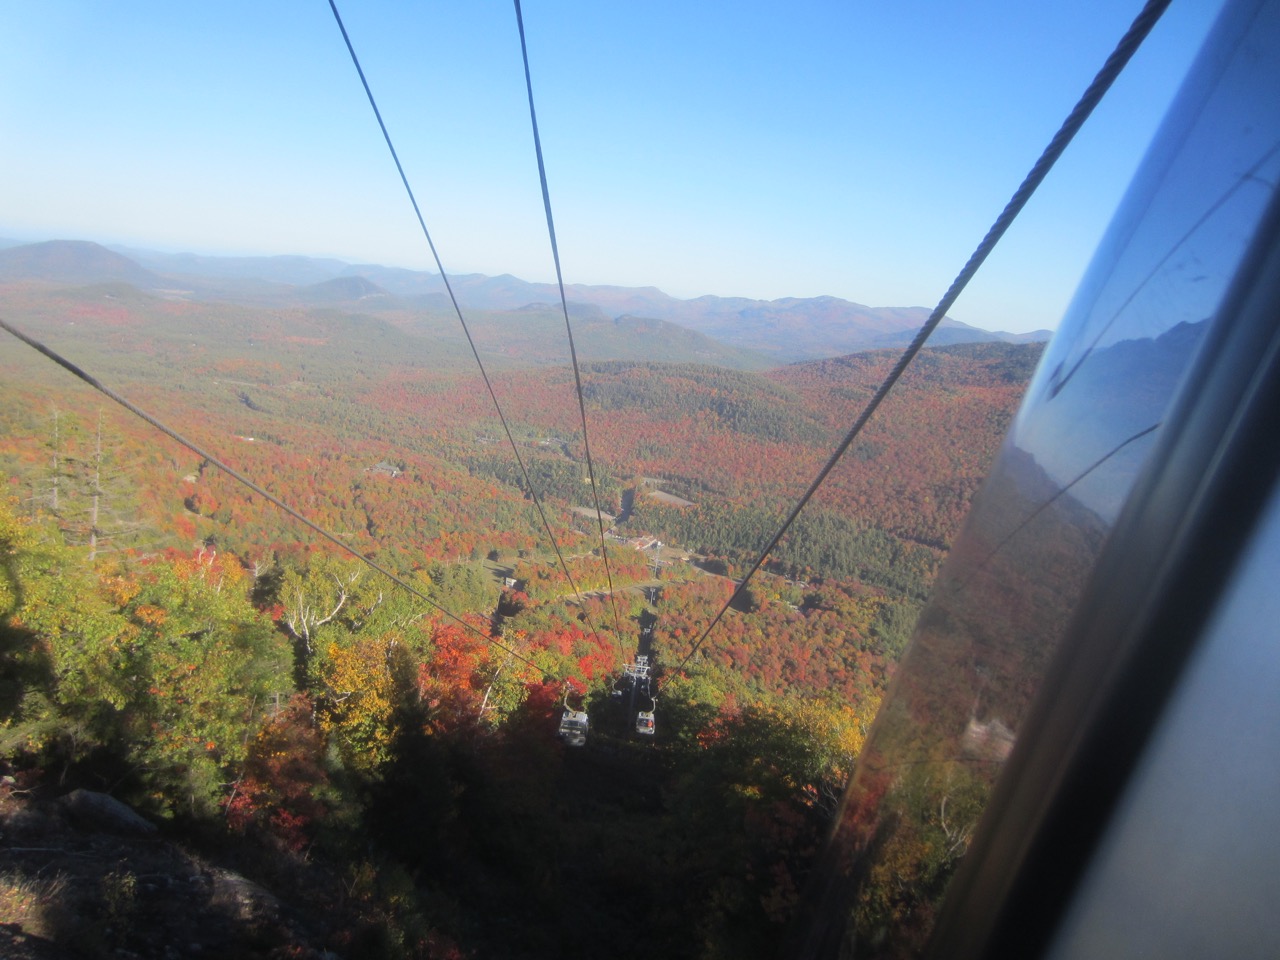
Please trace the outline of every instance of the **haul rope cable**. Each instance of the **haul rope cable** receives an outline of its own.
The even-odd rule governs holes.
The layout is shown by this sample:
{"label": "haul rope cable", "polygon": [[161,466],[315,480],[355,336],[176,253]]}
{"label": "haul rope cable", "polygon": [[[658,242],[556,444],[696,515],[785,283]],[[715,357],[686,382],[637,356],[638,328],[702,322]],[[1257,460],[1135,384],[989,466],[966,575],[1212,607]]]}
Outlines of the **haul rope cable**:
{"label": "haul rope cable", "polygon": [[576,393],[582,428],[585,457],[595,510],[616,635],[621,635],[605,536],[602,514],[589,441],[582,382],[568,309],[542,149],[537,121],[520,0],[514,0],[514,4],[520,40],[529,109],[545,214],[575,381]]}
{"label": "haul rope cable", "polygon": [[[472,353],[523,477],[564,574],[575,594],[582,596],[569,570],[511,431],[445,270],[389,133],[334,0],[329,0],[330,7],[404,187]],[[582,608],[591,631],[596,637],[600,635],[584,604]],[[621,640],[615,635],[615,645],[622,656]]]}
{"label": "haul rope cable", "polygon": [[542,667],[480,630],[472,624],[452,612],[379,563],[360,553],[337,536],[314,522],[242,474],[99,381],[80,367],[44,344],[0,318],[0,328],[34,349],[113,401],[202,458],[338,547],[486,641],[533,668],[545,678],[550,676]]}
{"label": "haul rope cable", "polygon": [[1170,0],[1148,0],[1077,103],[910,344],[835,450],[734,591],[677,667],[677,673],[689,662],[730,607],[744,592],[750,579],[759,569],[854,440],[1012,223],[1169,5]]}

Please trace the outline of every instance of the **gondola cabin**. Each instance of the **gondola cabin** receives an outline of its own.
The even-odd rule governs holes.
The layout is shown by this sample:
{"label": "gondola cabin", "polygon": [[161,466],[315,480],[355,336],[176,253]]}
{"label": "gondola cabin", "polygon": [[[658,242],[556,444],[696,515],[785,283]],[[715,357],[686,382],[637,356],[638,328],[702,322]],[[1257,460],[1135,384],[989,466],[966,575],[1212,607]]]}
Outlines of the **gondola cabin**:
{"label": "gondola cabin", "polygon": [[586,742],[589,725],[587,712],[566,709],[563,713],[559,726],[558,735],[568,746],[583,746]]}
{"label": "gondola cabin", "polygon": [[639,711],[636,722],[636,733],[651,736],[655,734],[655,719],[654,712],[650,711]]}

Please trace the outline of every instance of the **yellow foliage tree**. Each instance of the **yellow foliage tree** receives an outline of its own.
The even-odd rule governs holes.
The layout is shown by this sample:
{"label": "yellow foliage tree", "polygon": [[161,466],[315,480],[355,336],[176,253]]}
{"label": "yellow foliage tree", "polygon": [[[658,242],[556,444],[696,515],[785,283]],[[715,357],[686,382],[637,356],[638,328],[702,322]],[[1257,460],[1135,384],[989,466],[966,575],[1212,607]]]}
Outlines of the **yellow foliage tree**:
{"label": "yellow foliage tree", "polygon": [[389,759],[394,733],[393,715],[400,698],[394,665],[398,648],[392,638],[359,636],[348,646],[330,643],[319,660],[313,664],[314,685],[321,728],[336,744],[345,762],[354,769],[369,773]]}

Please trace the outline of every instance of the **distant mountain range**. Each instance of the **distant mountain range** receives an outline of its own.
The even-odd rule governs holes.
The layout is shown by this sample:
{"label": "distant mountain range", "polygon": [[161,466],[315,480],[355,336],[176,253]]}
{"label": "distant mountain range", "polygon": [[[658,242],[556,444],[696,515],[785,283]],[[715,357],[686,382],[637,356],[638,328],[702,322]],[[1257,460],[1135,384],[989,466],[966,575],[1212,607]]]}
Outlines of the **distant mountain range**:
{"label": "distant mountain range", "polygon": [[[437,315],[452,310],[441,276],[427,272],[301,256],[253,257],[213,257],[104,246],[91,242],[59,240],[19,246],[0,241],[0,281],[35,280],[75,286],[116,281],[166,296],[202,300],[228,300],[248,305],[327,307],[372,314],[418,310]],[[615,330],[654,340],[671,340],[712,362],[751,367],[833,357],[870,349],[906,346],[929,314],[925,307],[873,308],[834,297],[788,298],[770,301],[708,296],[682,301],[654,288],[572,284],[565,287],[572,315],[597,324],[612,321]],[[452,275],[449,282],[464,311],[500,312],[558,307],[559,295],[554,284],[530,283],[509,275]],[[931,345],[977,342],[1035,342],[1049,339],[1049,330],[1017,335],[988,331],[946,318],[931,337]],[[734,357],[720,358],[725,347]]]}

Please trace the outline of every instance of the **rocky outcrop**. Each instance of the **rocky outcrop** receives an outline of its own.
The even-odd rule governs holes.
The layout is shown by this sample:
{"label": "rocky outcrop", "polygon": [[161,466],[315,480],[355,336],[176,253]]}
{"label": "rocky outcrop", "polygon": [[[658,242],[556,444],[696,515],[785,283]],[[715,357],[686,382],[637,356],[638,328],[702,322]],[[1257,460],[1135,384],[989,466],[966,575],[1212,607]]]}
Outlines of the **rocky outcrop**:
{"label": "rocky outcrop", "polygon": [[59,805],[74,824],[83,828],[111,833],[122,836],[141,837],[155,835],[158,831],[157,827],[137,813],[132,808],[108,794],[81,789],[77,789],[59,799]]}

